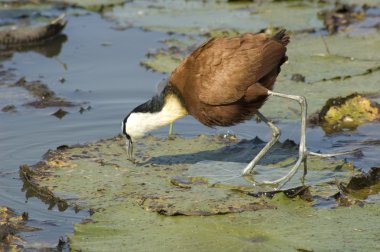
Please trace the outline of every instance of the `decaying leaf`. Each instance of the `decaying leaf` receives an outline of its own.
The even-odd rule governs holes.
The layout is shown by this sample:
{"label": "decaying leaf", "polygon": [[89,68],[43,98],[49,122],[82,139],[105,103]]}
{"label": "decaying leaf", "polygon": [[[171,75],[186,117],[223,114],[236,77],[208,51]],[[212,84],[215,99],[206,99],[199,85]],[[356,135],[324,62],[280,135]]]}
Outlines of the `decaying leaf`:
{"label": "decaying leaf", "polygon": [[57,96],[48,86],[40,81],[27,81],[25,77],[23,77],[11,85],[8,86],[13,87],[19,87],[23,88],[29,92],[32,96],[36,98],[36,100],[25,104],[27,106],[31,106],[36,108],[57,107],[71,107],[75,106],[75,104],[62,98]]}
{"label": "decaying leaf", "polygon": [[0,251],[19,251],[23,248],[22,243],[23,241],[17,234],[22,231],[25,232],[29,232],[39,230],[36,228],[31,227],[24,225],[28,219],[28,214],[29,213],[25,212],[18,216],[15,212],[8,208],[0,205]]}
{"label": "decaying leaf", "polygon": [[380,114],[379,105],[371,101],[370,99],[358,94],[353,94],[346,97],[341,97],[329,99],[319,114],[319,119],[323,128],[327,132],[332,132],[341,131],[345,129],[356,129],[358,126],[368,122],[378,121],[380,118]]}

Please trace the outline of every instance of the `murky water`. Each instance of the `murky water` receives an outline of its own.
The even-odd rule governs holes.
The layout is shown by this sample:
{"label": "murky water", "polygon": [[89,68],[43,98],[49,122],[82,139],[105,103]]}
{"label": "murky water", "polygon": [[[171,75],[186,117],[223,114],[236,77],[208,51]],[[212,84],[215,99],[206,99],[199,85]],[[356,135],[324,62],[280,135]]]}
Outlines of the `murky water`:
{"label": "murky water", "polygon": [[[25,96],[16,96],[13,101],[19,113],[0,113],[0,205],[6,205],[20,212],[29,211],[30,225],[42,228],[41,231],[22,234],[32,244],[43,244],[43,246],[54,247],[57,243],[59,236],[63,236],[72,231],[73,224],[88,216],[87,212],[75,213],[72,208],[60,213],[56,207],[48,210],[48,206],[35,198],[26,199],[18,173],[19,165],[36,163],[47,150],[63,144],[77,144],[113,136],[119,133],[121,120],[132,108],[144,101],[154,94],[157,84],[164,75],[147,71],[138,64],[150,48],[160,47],[158,40],[168,37],[167,33],[153,32],[145,32],[139,29],[131,29],[120,31],[111,29],[112,24],[102,19],[96,14],[68,18],[69,24],[64,31],[66,38],[51,46],[55,49],[61,47],[61,51],[51,58],[37,51],[15,53],[10,60],[3,62],[4,68],[16,68],[15,74],[19,77],[24,76],[29,80],[36,80],[40,79],[60,96],[84,106],[91,106],[91,110],[79,114],[79,107],[64,109],[70,112],[62,120],[50,115],[58,108],[37,109],[21,107],[25,100]],[[308,128],[308,145],[311,149],[326,152],[342,151],[361,147],[364,157],[347,157],[360,167],[367,169],[372,166],[379,165],[377,156],[380,152],[380,133],[378,124],[368,124],[360,127],[357,131],[328,136],[319,128]],[[232,132],[243,138],[251,138],[258,136],[266,140],[270,137],[270,130],[264,125],[252,121],[234,127],[221,129],[211,129],[201,125],[191,117],[187,117],[175,123],[175,132],[182,135],[193,136],[202,133],[223,133]],[[298,142],[298,122],[277,122],[283,133],[281,140],[289,138]],[[169,128],[161,128],[152,133],[164,136]],[[59,78],[64,78],[66,82],[60,83]]]}

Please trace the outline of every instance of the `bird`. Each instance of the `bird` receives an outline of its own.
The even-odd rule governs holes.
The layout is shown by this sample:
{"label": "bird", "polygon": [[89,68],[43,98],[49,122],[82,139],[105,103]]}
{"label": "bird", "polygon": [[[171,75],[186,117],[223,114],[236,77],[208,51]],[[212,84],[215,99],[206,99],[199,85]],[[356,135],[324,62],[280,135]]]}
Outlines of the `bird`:
{"label": "bird", "polygon": [[184,116],[191,115],[201,123],[209,127],[222,126],[226,127],[238,124],[250,119],[255,115],[269,126],[272,131],[271,139],[255,157],[242,171],[242,176],[249,176],[253,174],[254,167],[280,137],[280,129],[267,119],[259,110],[270,96],[275,96],[297,101],[301,107],[301,134],[298,159],[287,175],[275,180],[261,182],[267,184],[284,184],[292,178],[300,166],[304,162],[304,177],[307,173],[306,160],[308,154],[321,154],[308,151],[306,147],[306,129],[307,103],[305,97],[274,92],[273,88],[277,77],[281,71],[281,67],[288,59],[286,53],[290,38],[286,29],[282,29],[270,37],[263,33],[246,33],[233,37],[214,37],[203,43],[179,63],[169,76],[162,91],[146,102],[133,109],[124,119],[122,123],[122,132],[126,136],[129,160],[133,158],[133,148],[135,141],[142,137],[148,132],[159,127],[170,124]]}

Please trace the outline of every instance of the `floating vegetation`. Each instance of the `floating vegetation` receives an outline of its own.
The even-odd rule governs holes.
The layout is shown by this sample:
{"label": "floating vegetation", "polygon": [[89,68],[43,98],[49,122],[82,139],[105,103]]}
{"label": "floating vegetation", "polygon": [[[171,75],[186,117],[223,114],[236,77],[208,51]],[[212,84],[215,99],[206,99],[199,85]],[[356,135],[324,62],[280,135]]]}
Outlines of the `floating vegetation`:
{"label": "floating vegetation", "polygon": [[56,96],[54,92],[48,88],[48,86],[40,81],[33,81],[29,82],[23,77],[9,87],[20,87],[25,89],[34,97],[38,99],[31,102],[29,102],[24,105],[31,106],[36,108],[57,107],[70,107],[75,106],[75,104],[64,99]]}
{"label": "floating vegetation", "polygon": [[[326,28],[330,35],[332,35],[345,30],[349,28],[352,24],[364,21],[367,18],[372,18],[373,20],[375,17],[377,21],[380,21],[380,15],[379,6],[372,7],[368,4],[364,4],[360,6],[356,4],[351,4],[339,2],[335,2],[335,8],[328,10],[324,10],[319,13],[323,20]],[[373,25],[373,28],[376,28],[376,25]]]}
{"label": "floating vegetation", "polygon": [[[308,163],[309,170],[305,186],[300,186],[300,182],[296,179],[288,185],[288,189],[278,190],[253,185],[240,177],[241,167],[266,144],[258,139],[228,142],[219,136],[201,136],[193,138],[184,138],[176,136],[166,139],[149,136],[138,142],[135,163],[127,160],[123,135],[84,145],[62,146],[47,153],[42,161],[31,167],[22,166],[21,173],[26,194],[40,197],[52,207],[57,203],[62,211],[69,205],[79,209],[90,209],[92,217],[75,226],[74,234],[70,236],[70,249],[99,251],[120,248],[126,242],[131,250],[154,246],[158,252],[174,248],[185,250],[191,245],[203,250],[226,248],[268,249],[279,246],[287,251],[296,248],[306,250],[342,248],[350,240],[350,249],[367,249],[379,246],[376,242],[378,221],[378,203],[368,205],[366,199],[353,196],[357,189],[352,186],[355,179],[366,177],[372,188],[379,185],[377,169],[365,176],[349,163],[333,159],[309,158]],[[257,168],[255,176],[267,176],[273,178],[286,172],[281,166],[292,163],[293,154],[297,153],[297,145],[288,141],[276,145]],[[333,243],[309,242],[306,238],[312,236],[317,240],[326,240],[334,236]],[[372,194],[371,190],[367,190],[367,195]]]}
{"label": "floating vegetation", "polygon": [[358,126],[368,122],[379,121],[380,117],[380,106],[370,100],[370,99],[358,94],[353,94],[346,97],[341,97],[329,99],[324,106],[319,114],[319,120],[321,125],[325,131],[329,133],[342,131],[343,130],[355,130]]}
{"label": "floating vegetation", "polygon": [[15,112],[17,111],[15,106],[12,104],[4,106],[1,110],[4,112]]}
{"label": "floating vegetation", "polygon": [[18,216],[15,212],[8,208],[0,205],[0,251],[23,251],[23,241],[18,235],[19,232],[29,232],[39,230],[36,228],[30,227],[26,225],[28,218],[28,214],[29,213],[25,212]]}

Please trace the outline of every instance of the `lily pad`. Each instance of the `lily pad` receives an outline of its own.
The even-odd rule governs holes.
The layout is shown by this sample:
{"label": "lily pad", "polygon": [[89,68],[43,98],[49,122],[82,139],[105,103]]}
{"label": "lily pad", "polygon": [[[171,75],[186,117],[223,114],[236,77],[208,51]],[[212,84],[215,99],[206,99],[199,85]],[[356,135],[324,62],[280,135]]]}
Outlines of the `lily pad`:
{"label": "lily pad", "polygon": [[51,2],[59,4],[64,4],[72,6],[78,6],[87,10],[99,12],[102,12],[113,7],[113,6],[122,5],[125,3],[125,0],[50,0]]}
{"label": "lily pad", "polygon": [[[136,27],[152,30],[156,30],[169,32],[190,33],[202,33],[220,29],[227,30],[247,31],[256,32],[266,28],[270,25],[285,27],[290,30],[306,30],[318,28],[322,28],[323,24],[317,17],[318,7],[323,6],[310,2],[305,2],[301,4],[284,2],[280,3],[269,2],[251,3],[244,2],[232,3],[217,1],[173,1],[161,0],[156,2],[148,1],[137,1],[127,2],[123,7],[115,7],[112,11],[105,13],[106,17],[120,24],[132,24]],[[286,13],[282,10],[286,8]]]}
{"label": "lily pad", "polygon": [[124,247],[134,251],[144,250],[167,251],[175,250],[190,251],[293,251],[341,250],[348,251],[375,251],[380,249],[378,241],[378,228],[380,224],[379,203],[362,207],[355,206],[351,208],[325,209],[311,209],[306,203],[279,195],[272,200],[273,204],[278,204],[276,211],[272,209],[206,217],[190,216],[162,217],[150,212],[141,212],[138,206],[130,203],[114,205],[91,216],[92,221],[75,225],[74,235],[70,236],[70,246],[72,250],[93,251],[102,251],[117,250]]}
{"label": "lily pad", "polygon": [[[333,159],[309,158],[308,163],[309,170],[306,187],[298,187],[301,183],[295,178],[287,185],[291,190],[273,193],[274,188],[253,185],[240,177],[241,169],[266,143],[258,139],[237,141],[231,141],[219,136],[206,136],[202,135],[194,138],[184,138],[176,136],[166,139],[149,136],[140,140],[136,149],[136,158],[134,162],[128,161],[123,135],[89,144],[69,147],[65,146],[49,151],[41,162],[31,167],[23,166],[21,172],[27,194],[38,195],[52,207],[63,202],[80,209],[91,209],[92,218],[75,226],[75,232],[70,238],[70,247],[75,250],[110,250],[128,245],[128,249],[137,250],[154,247],[158,251],[168,250],[176,248],[187,251],[200,250],[213,250],[224,247],[232,248],[263,249],[281,246],[285,250],[321,248],[321,244],[305,242],[305,237],[315,236],[320,240],[326,240],[336,232],[343,234],[342,239],[334,237],[334,243],[323,243],[326,249],[333,249],[345,244],[345,239],[365,241],[363,246],[375,246],[373,239],[376,232],[372,228],[378,220],[378,205],[349,209],[314,209],[310,207],[322,199],[329,200],[340,191],[340,183],[348,184],[351,176],[359,173],[352,165],[343,161]],[[298,146],[289,141],[275,145],[269,154],[261,162],[253,177],[266,176],[272,179],[286,172],[285,166],[290,164],[295,160]],[[352,232],[356,230],[365,230],[366,234]],[[358,248],[357,244],[349,248]],[[262,190],[269,194],[261,194]],[[163,216],[177,216],[171,218]]]}
{"label": "lily pad", "polygon": [[106,8],[111,6],[123,4],[126,0],[50,0],[46,1],[42,0],[28,1],[19,1],[13,0],[5,1],[0,1],[0,5],[4,5],[9,8],[14,8],[12,9],[21,8],[25,9],[28,8],[36,8],[42,6],[50,6],[55,5],[60,6],[64,5],[68,6],[81,7],[89,10],[96,11],[102,11]]}
{"label": "lily pad", "polygon": [[[252,198],[246,192],[258,192],[274,190],[271,186],[253,186],[252,181],[243,179],[240,175],[241,170],[263,147],[265,143],[257,139],[251,141],[245,140],[235,143],[227,143],[215,136],[202,136],[195,138],[185,138],[177,137],[168,140],[151,137],[144,138],[139,144],[135,164],[127,160],[124,147],[124,140],[121,136],[88,145],[49,151],[44,161],[40,162],[31,169],[23,168],[22,175],[32,187],[43,188],[51,192],[43,194],[54,195],[60,199],[65,199],[68,203],[81,208],[91,208],[98,209],[112,205],[115,200],[119,201],[132,200],[144,208],[167,215],[207,215],[254,210],[271,207],[265,200]],[[348,182],[349,178],[356,173],[353,167],[343,161],[313,157],[308,160],[309,167],[307,184],[312,185],[312,192],[321,197],[327,197],[335,195],[340,190],[334,181]],[[254,178],[265,179],[274,179],[286,174],[288,169],[282,167],[292,164],[296,160],[297,148],[296,144],[282,143],[277,143],[257,168]],[[299,180],[294,179],[283,188],[291,188],[299,186]],[[92,183],[82,184],[84,178]]]}

